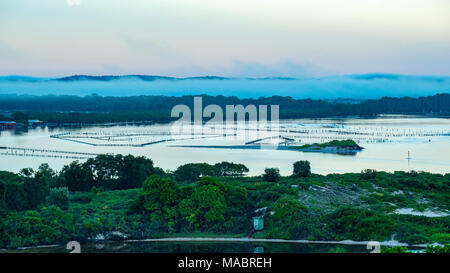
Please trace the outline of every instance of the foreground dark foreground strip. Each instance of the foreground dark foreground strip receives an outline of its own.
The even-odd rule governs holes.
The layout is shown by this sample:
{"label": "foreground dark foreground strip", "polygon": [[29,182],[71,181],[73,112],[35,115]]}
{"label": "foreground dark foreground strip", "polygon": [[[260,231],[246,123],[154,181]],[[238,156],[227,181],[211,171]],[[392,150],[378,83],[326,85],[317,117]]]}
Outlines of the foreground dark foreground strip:
{"label": "foreground dark foreground strip", "polygon": [[[4,254],[0,255],[0,262],[4,265],[11,263],[16,270],[23,269],[28,269],[28,266],[45,265],[54,265],[45,269],[54,269],[59,272],[67,267],[80,272],[98,270],[104,271],[106,267],[116,268],[120,266],[133,265],[133,268],[144,268],[150,272],[174,271],[179,272],[277,272],[281,270],[289,272],[300,272],[312,270],[316,271],[327,270],[337,270],[341,269],[347,272],[363,272],[369,269],[383,271],[387,269],[395,270],[401,269],[402,271],[414,268],[420,265],[431,264],[436,267],[443,266],[448,255],[442,254],[429,255],[425,254],[283,254],[279,253],[275,254]],[[194,261],[190,266],[181,266],[186,261]],[[205,267],[207,260],[210,264],[209,268]],[[55,259],[62,263],[55,264]],[[192,268],[194,264],[198,265]]]}

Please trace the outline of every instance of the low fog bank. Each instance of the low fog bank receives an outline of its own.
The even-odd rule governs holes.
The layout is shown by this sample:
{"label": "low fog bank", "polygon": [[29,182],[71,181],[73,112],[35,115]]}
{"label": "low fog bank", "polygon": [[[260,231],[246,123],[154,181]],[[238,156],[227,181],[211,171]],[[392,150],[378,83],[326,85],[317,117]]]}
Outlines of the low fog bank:
{"label": "low fog bank", "polygon": [[207,77],[179,78],[134,75],[128,76],[73,76],[53,79],[16,76],[0,77],[0,94],[61,95],[74,95],[83,96],[95,93],[102,96],[166,95],[172,96],[206,94],[215,95],[236,96],[240,98],[254,98],[273,95],[290,96],[297,99],[309,98],[316,99],[334,99],[341,98],[364,99],[375,99],[385,96],[394,97],[409,96],[413,97],[433,95],[437,93],[450,93],[450,77],[426,76],[410,76],[390,74],[364,74],[313,78],[239,78]]}

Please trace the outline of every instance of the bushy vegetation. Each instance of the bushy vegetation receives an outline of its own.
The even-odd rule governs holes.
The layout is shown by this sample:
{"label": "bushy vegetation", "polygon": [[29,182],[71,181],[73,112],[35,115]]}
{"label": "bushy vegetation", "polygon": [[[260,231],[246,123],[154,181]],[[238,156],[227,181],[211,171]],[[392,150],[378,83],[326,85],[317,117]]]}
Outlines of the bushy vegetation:
{"label": "bushy vegetation", "polygon": [[194,181],[198,180],[202,176],[242,176],[250,170],[244,165],[231,162],[220,162],[212,165],[205,163],[190,163],[179,166],[174,172],[174,176],[175,180],[182,182],[183,181]]}
{"label": "bushy vegetation", "polygon": [[264,170],[263,179],[264,181],[273,182],[277,182],[280,180],[281,176],[278,168],[267,168]]}
{"label": "bushy vegetation", "polygon": [[320,144],[312,144],[314,145],[318,145],[321,147],[327,147],[331,146],[336,147],[353,147],[358,146],[356,142],[350,139],[346,140],[332,140],[332,141]]}
{"label": "bushy vegetation", "polygon": [[406,253],[408,252],[408,248],[403,246],[394,246],[396,247],[391,247],[383,248],[381,249],[381,253]]}
{"label": "bushy vegetation", "polygon": [[[422,252],[429,253],[450,253],[450,244],[446,244],[442,246],[438,245],[427,245],[426,249]],[[401,246],[397,246],[393,247],[382,248],[380,253],[409,253],[412,251],[409,251],[407,247]]]}
{"label": "bushy vegetation", "polygon": [[[242,164],[223,162],[213,165],[202,163],[188,164],[181,166],[173,172],[166,172],[154,166],[152,160],[142,157],[102,155],[82,163],[74,161],[57,173],[44,163],[36,170],[24,169],[18,174],[0,171],[0,247],[12,248],[42,244],[65,243],[71,240],[85,241],[93,240],[100,235],[109,240],[129,238],[137,239],[170,236],[186,236],[204,234],[210,236],[251,236],[261,238],[303,239],[322,240],[390,240],[394,235],[396,240],[412,244],[449,243],[449,216],[435,217],[395,214],[397,208],[410,208],[420,211],[431,209],[449,210],[449,196],[450,174],[444,175],[421,172],[397,172],[391,173],[368,170],[358,173],[319,175],[310,173],[310,164],[306,161],[296,162],[293,167],[293,176],[281,177],[276,169],[268,168],[263,176],[249,177],[242,176],[248,169]],[[264,218],[265,226],[262,231],[253,232],[252,219],[256,215]],[[427,251],[445,251],[446,247]]]}
{"label": "bushy vegetation", "polygon": [[50,206],[54,205],[63,209],[67,209],[69,204],[69,192],[67,188],[68,187],[61,187],[59,188],[54,188],[50,189],[50,193],[49,194],[46,198],[47,204]]}
{"label": "bushy vegetation", "polygon": [[323,143],[319,143],[307,144],[300,146],[291,146],[290,149],[320,149],[328,147],[345,148],[351,148],[357,150],[363,149],[354,141],[349,139],[347,140],[333,140],[329,142]]}
{"label": "bushy vegetation", "polygon": [[445,244],[444,246],[434,245],[427,245],[427,247],[425,251],[427,253],[450,253],[450,244]]}
{"label": "bushy vegetation", "polygon": [[397,223],[390,218],[374,211],[343,207],[338,209],[338,210],[330,215],[325,216],[325,222],[329,223],[328,227],[332,232],[336,233],[338,239],[342,240],[347,239],[351,239],[360,241],[369,239],[372,240],[383,241],[390,237],[393,234],[397,227]]}

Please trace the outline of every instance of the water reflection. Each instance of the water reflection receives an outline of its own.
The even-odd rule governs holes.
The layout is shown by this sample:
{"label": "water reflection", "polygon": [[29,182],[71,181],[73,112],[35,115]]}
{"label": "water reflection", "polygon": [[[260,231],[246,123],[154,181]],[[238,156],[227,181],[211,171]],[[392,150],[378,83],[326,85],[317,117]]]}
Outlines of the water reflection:
{"label": "water reflection", "polygon": [[[240,242],[167,242],[122,242],[110,243],[107,242],[103,243],[99,243],[81,244],[81,253],[329,253],[333,252],[360,253],[367,253],[368,251],[364,245],[341,245],[325,244],[293,243],[262,243]],[[62,246],[61,247],[33,248],[11,251],[12,252],[52,253],[66,253],[71,252]]]}

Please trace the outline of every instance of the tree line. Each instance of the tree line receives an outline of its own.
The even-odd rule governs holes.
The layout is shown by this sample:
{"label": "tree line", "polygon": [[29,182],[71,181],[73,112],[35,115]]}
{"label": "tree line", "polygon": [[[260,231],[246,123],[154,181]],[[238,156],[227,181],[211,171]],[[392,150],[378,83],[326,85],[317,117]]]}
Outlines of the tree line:
{"label": "tree line", "polygon": [[[93,94],[85,97],[62,95],[33,96],[29,95],[0,95],[1,110],[12,113],[17,122],[28,119],[37,119],[51,123],[100,123],[109,122],[140,121],[171,122],[170,112],[173,106],[183,104],[193,108],[193,96],[189,95],[179,97],[167,96],[153,96],[105,97]],[[394,98],[388,97],[375,100],[368,100],[357,102],[346,102],[305,99],[295,99],[291,97],[276,96],[253,99],[243,99],[233,96],[228,97],[220,95],[216,96],[202,95],[204,105],[215,104],[224,108],[227,105],[280,105],[280,118],[284,119],[295,118],[315,118],[355,116],[368,117],[373,117],[380,114],[401,114],[434,115],[446,116],[450,115],[450,93],[444,93],[432,96],[415,98],[409,97]],[[9,117],[0,116],[1,120]]]}

